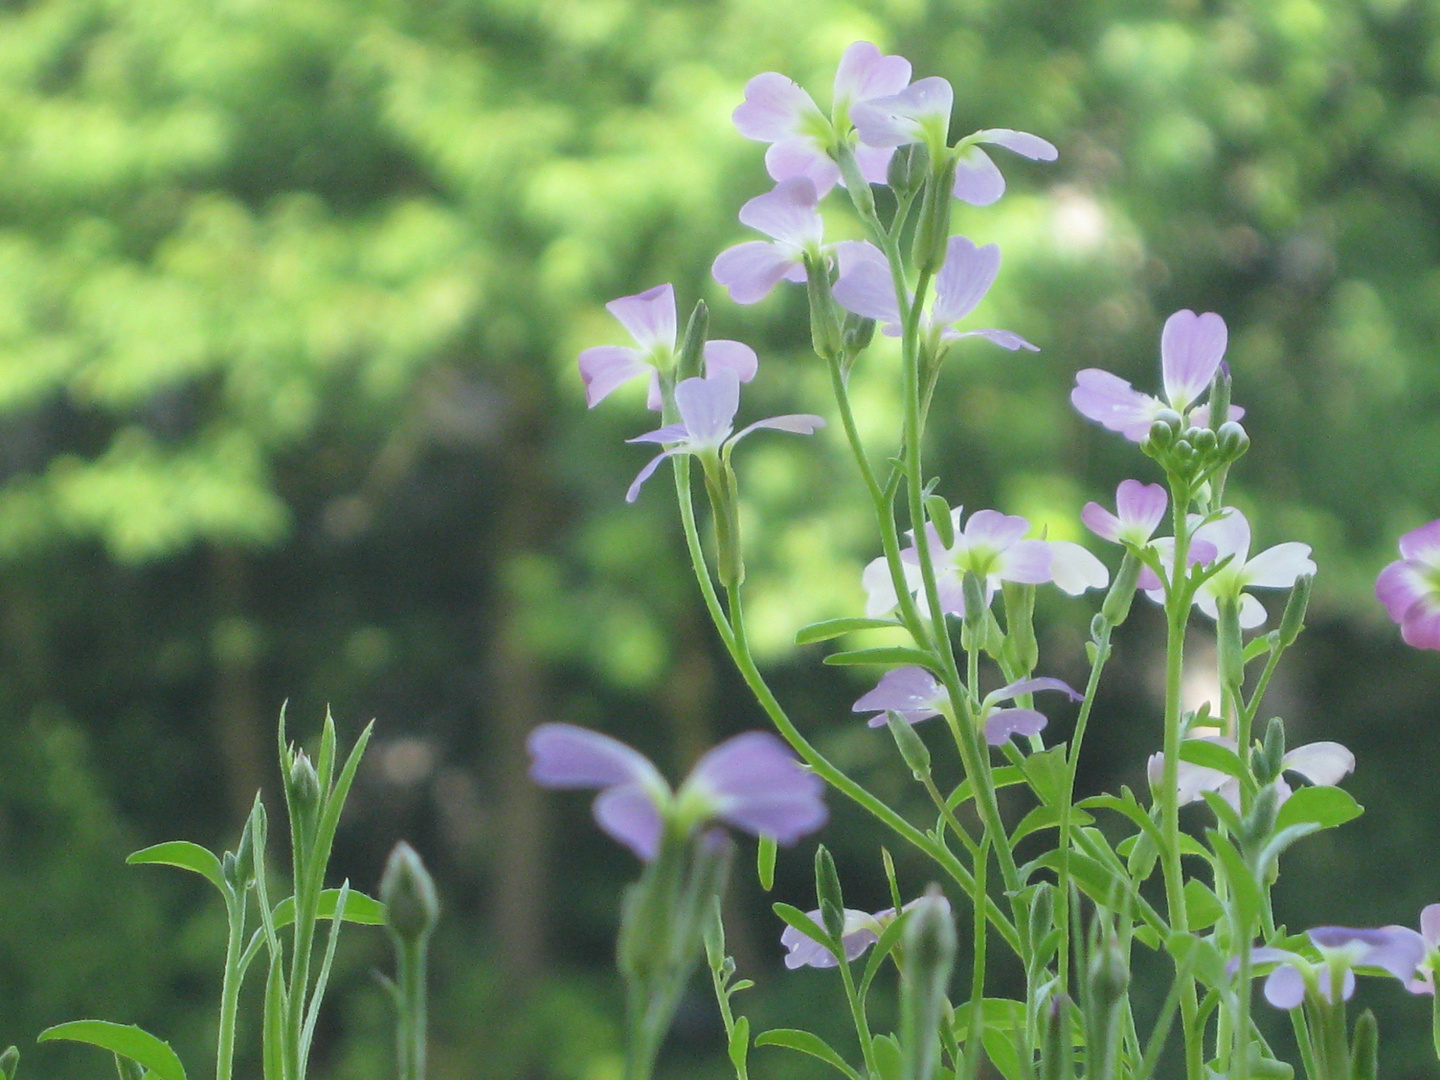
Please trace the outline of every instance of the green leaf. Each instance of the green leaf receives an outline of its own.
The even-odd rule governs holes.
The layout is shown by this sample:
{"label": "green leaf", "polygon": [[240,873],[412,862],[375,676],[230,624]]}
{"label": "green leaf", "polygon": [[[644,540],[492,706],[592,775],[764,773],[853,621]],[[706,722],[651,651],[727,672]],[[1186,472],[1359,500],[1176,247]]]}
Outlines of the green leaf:
{"label": "green leaf", "polygon": [[1231,834],[1240,835],[1243,831],[1241,821],[1238,813],[1221,795],[1213,791],[1203,791],[1201,795],[1216,817],[1217,821],[1223,825]]}
{"label": "green leaf", "polygon": [[1025,1074],[1022,1070],[1020,1053],[1015,1044],[1014,1033],[1003,1031],[987,1026],[982,1033],[982,1042],[987,1058],[1006,1080],[1024,1080]]}
{"label": "green leaf", "polygon": [[[386,916],[385,907],[383,903],[367,895],[351,890],[346,900],[343,913],[343,920],[358,925],[384,925]],[[333,920],[341,890],[337,889],[324,889],[318,899],[317,920]],[[295,905],[293,896],[284,899],[275,906],[272,915],[273,924],[277,930],[294,922]]]}
{"label": "green leaf", "polygon": [[[1017,825],[1010,837],[1010,843],[1012,848],[1023,838],[1041,830],[1058,827],[1059,821],[1059,809],[1053,805],[1041,805],[1033,808]],[[1078,826],[1090,824],[1094,819],[1082,810],[1071,809],[1071,822]]]}
{"label": "green leaf", "polygon": [[[1025,1022],[1025,1002],[1008,999],[985,998],[981,1004],[984,1029],[993,1029],[1006,1032],[1024,1028]],[[955,1009],[953,1028],[959,1041],[963,1043],[970,1033],[973,1002],[966,1001]]]}
{"label": "green leaf", "polygon": [[1213,925],[1223,917],[1224,909],[1215,893],[1200,880],[1192,878],[1185,883],[1184,890],[1189,927],[1193,930],[1204,929]]}
{"label": "green leaf", "polygon": [[1022,767],[1029,784],[1043,804],[1056,805],[1066,796],[1065,787],[1068,777],[1068,765],[1066,761],[1066,746],[1060,745],[1026,757]]}
{"label": "green leaf", "polygon": [[272,958],[266,984],[262,1028],[262,1046],[263,1080],[284,1080],[283,1051],[285,1000],[285,990],[281,955],[277,952]]}
{"label": "green leaf", "polygon": [[759,838],[759,842],[757,850],[757,876],[762,889],[767,892],[773,890],[777,851],[777,842],[774,837],[762,834]]}
{"label": "green leaf", "polygon": [[1175,931],[1167,936],[1164,947],[1176,961],[1177,977],[1182,977],[1186,972],[1191,973],[1201,982],[1211,987],[1228,988],[1232,980],[1226,969],[1226,962],[1211,941],[1192,934]]}
{"label": "green leaf", "polygon": [[851,1080],[860,1080],[859,1074],[852,1068],[820,1037],[809,1032],[795,1029],[773,1029],[756,1036],[754,1046],[777,1046],[812,1056],[832,1066]]}
{"label": "green leaf", "polygon": [[903,1056],[897,1039],[892,1035],[876,1036],[872,1043],[877,1080],[904,1080],[904,1067]]}
{"label": "green leaf", "polygon": [[728,1055],[738,1075],[745,1075],[749,1048],[749,1021],[747,1017],[741,1016],[736,1019],[732,1029],[728,1045]]}
{"label": "green leaf", "polygon": [[1188,738],[1181,741],[1179,757],[1181,761],[1222,772],[1227,775],[1243,781],[1246,776],[1246,770],[1238,754],[1225,746],[1199,738]]}
{"label": "green leaf", "polygon": [[1337,827],[1363,814],[1363,809],[1349,793],[1338,787],[1324,786],[1299,787],[1280,808],[1276,820],[1277,831],[1293,825],[1312,823],[1322,829]]}
{"label": "green leaf", "polygon": [[843,955],[837,942],[832,941],[825,929],[807,914],[789,904],[776,903],[771,906],[777,916],[808,938],[822,945],[836,956]]}
{"label": "green leaf", "polygon": [[132,865],[166,865],[187,870],[206,878],[226,897],[230,892],[224,880],[219,859],[213,853],[197,844],[182,840],[162,843],[135,852],[127,857],[126,862]]}
{"label": "green leaf", "polygon": [[859,987],[858,994],[863,1001],[873,980],[885,959],[899,943],[908,914],[902,912],[883,930],[869,956]]}
{"label": "green leaf", "polygon": [[1233,899],[1242,926],[1248,929],[1253,926],[1260,913],[1262,901],[1261,887],[1240,853],[1230,841],[1216,830],[1207,830],[1207,837],[1224,871],[1225,876],[1230,886]]}
{"label": "green leaf", "polygon": [[185,1080],[186,1075],[180,1060],[168,1043],[134,1025],[123,1025],[101,1020],[78,1020],[54,1026],[40,1033],[38,1041],[66,1040],[89,1044],[129,1059],[154,1072],[160,1080]]}
{"label": "green leaf", "polygon": [[829,640],[856,631],[901,626],[898,622],[889,619],[857,618],[839,618],[820,621],[804,626],[796,633],[795,642],[798,646]]}
{"label": "green leaf", "polygon": [[[1014,765],[1006,765],[992,769],[992,782],[996,790],[1025,782],[1025,775],[1019,767]],[[952,810],[974,796],[974,788],[968,777],[953,791],[946,801],[947,807]]]}
{"label": "green leaf", "polygon": [[911,665],[920,666],[933,671],[937,665],[933,655],[922,650],[906,647],[879,647],[833,653],[824,658],[823,663],[830,665],[852,666],[857,665],[877,665],[892,666]]}

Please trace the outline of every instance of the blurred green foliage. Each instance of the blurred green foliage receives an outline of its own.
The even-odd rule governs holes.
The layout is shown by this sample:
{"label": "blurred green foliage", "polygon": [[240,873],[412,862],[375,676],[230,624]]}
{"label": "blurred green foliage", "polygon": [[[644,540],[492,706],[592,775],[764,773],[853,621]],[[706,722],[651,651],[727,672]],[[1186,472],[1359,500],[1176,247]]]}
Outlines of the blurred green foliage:
{"label": "blurred green foliage", "polygon": [[[1001,280],[977,317],[1041,344],[1038,358],[967,346],[940,384],[936,441],[947,499],[1028,514],[1058,537],[1078,538],[1077,509],[1141,466],[1128,448],[1074,416],[1065,397],[1077,368],[1100,365],[1152,387],[1160,322],[1177,307],[1220,311],[1232,327],[1230,359],[1256,448],[1235,474],[1240,505],[1258,511],[1260,542],[1300,538],[1317,548],[1316,645],[1275,701],[1311,736],[1351,742],[1371,825],[1298,872],[1291,923],[1408,921],[1440,888],[1430,859],[1440,812],[1428,724],[1440,702],[1434,662],[1403,654],[1368,591],[1398,532],[1440,513],[1440,4],[1432,0],[665,0],[10,0],[0,18],[0,1044],[81,1014],[141,1022],[171,1038],[203,1073],[222,927],[196,890],[121,866],[126,850],[175,836],[232,845],[250,791],[269,784],[270,730],[282,699],[308,721],[328,702],[351,728],[378,714],[380,733],[340,842],[341,871],[371,889],[389,843],[407,831],[441,875],[451,925],[437,970],[435,1076],[605,1078],[614,1068],[613,987],[605,976],[618,884],[633,869],[588,827],[581,800],[539,799],[521,777],[523,731],[537,719],[565,718],[622,733],[678,770],[715,736],[759,721],[717,659],[687,578],[662,484],[630,508],[619,497],[644,456],[620,441],[648,424],[635,394],[586,416],[573,363],[580,348],[621,339],[603,301],[672,280],[683,305],[707,298],[715,334],[748,340],[763,358],[745,413],[823,407],[824,376],[807,358],[803,298],[793,289],[743,313],[707,278],[714,253],[744,237],[735,209],[767,186],[759,146],[736,136],[727,119],[750,74],[779,69],[825,100],[837,56],[865,37],[956,84],[956,129],[1003,125],[1042,133],[1061,148],[1055,167],[1004,161],[1012,190],[996,208],[957,210],[956,229],[1005,250]],[[839,758],[883,787],[872,739],[847,721],[854,686],[786,645],[797,624],[855,610],[859,566],[875,553],[836,441],[754,443],[742,455],[757,636],[782,685]],[[384,1075],[383,1007],[363,971],[384,957],[356,934],[321,1056],[335,1078]],[[1093,784],[1134,781],[1151,740],[1147,623],[1137,617],[1096,752]],[[861,424],[882,446],[897,417],[883,345],[856,375]],[[749,894],[737,909],[742,962],[770,972],[775,929]],[[874,880],[873,835],[836,807],[842,872]],[[1062,670],[1087,616],[1054,605],[1047,643]],[[702,999],[676,1041],[718,1064],[714,1024]],[[1402,1012],[1383,1032],[1394,1076],[1417,1060]],[[91,1065],[46,1048],[26,1068],[62,1080]],[[781,869],[785,899],[804,902],[804,877]],[[784,1017],[783,999],[759,997],[759,1013]]]}

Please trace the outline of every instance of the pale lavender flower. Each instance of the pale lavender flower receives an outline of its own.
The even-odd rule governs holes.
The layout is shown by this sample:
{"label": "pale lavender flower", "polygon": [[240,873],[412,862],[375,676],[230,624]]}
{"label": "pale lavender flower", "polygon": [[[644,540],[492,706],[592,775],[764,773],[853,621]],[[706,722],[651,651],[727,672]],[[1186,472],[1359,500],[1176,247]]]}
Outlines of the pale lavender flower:
{"label": "pale lavender flower", "polygon": [[[1380,968],[1409,986],[1425,953],[1425,942],[1421,935],[1411,928],[1393,925],[1381,928],[1362,929],[1328,926],[1311,929],[1307,935],[1320,957],[1318,961],[1289,950],[1267,947],[1251,950],[1251,961],[1257,965],[1279,964],[1266,977],[1263,994],[1273,1007],[1288,1010],[1301,1006],[1308,994],[1330,1004],[1337,998],[1348,1001],[1355,991],[1355,967]],[[1238,968],[1239,960],[1231,960],[1228,967],[1232,975]]]}
{"label": "pale lavender flower", "polygon": [[[1286,752],[1282,759],[1282,772],[1294,772],[1316,786],[1334,786],[1355,770],[1356,760],[1354,754],[1338,742],[1322,741],[1300,746]],[[1177,767],[1178,805],[1200,801],[1205,791],[1216,792],[1236,809],[1240,809],[1240,785],[1237,779],[1222,771],[1182,760]],[[1163,781],[1164,752],[1156,752],[1147,761],[1147,773],[1152,789],[1158,790]],[[1197,736],[1207,742],[1237,751],[1238,746],[1235,740],[1225,735]],[[1273,782],[1278,796],[1277,805],[1285,802],[1292,795],[1292,788],[1282,777]]]}
{"label": "pale lavender flower", "polygon": [[1239,599],[1239,624],[1246,629],[1257,627],[1265,621],[1266,612],[1259,600],[1242,590],[1250,587],[1290,588],[1301,575],[1316,574],[1316,565],[1310,557],[1311,546],[1298,542],[1285,542],[1262,551],[1252,558],[1248,555],[1251,537],[1249,524],[1242,513],[1234,508],[1225,508],[1218,519],[1195,529],[1195,540],[1213,545],[1217,562],[1228,557],[1230,561],[1202,584],[1196,592],[1194,604],[1212,619],[1218,618],[1218,606],[1221,599]]}
{"label": "pale lavender flower", "polygon": [[[821,197],[841,181],[840,170],[829,153],[838,138],[849,138],[849,112],[856,103],[901,91],[909,82],[912,68],[908,60],[896,55],[884,55],[870,42],[855,42],[843,54],[834,79],[832,120],[822,113],[809,93],[788,77],[772,71],[755,76],[745,85],[745,101],[733,112],[733,121],[742,136],[771,144],[765,155],[767,171],[775,181],[784,181],[801,175],[809,179]],[[863,146],[855,147],[856,162],[869,183],[885,183],[888,162],[893,150]],[[843,123],[843,130],[836,131],[835,124]]]}
{"label": "pale lavender flower", "polygon": [[921,667],[912,665],[892,669],[884,674],[877,685],[854,703],[852,710],[858,712],[875,712],[868,722],[869,727],[876,728],[886,726],[886,711],[894,711],[911,724],[939,715],[948,695],[945,689],[932,673]]}
{"label": "pale lavender flower", "polygon": [[1088,502],[1082,510],[1081,517],[1083,523],[1100,538],[1139,550],[1147,546],[1156,529],[1164,518],[1168,507],[1168,494],[1163,486],[1156,484],[1147,485],[1131,478],[1121,482],[1116,491],[1116,507],[1119,514],[1113,514],[1096,502]]}
{"label": "pale lavender flower", "polygon": [[789,414],[757,421],[732,434],[734,418],[739,402],[739,384],[733,372],[721,370],[707,377],[685,379],[675,388],[675,403],[681,421],[626,441],[669,444],[643,468],[627,491],[626,502],[635,502],[641,487],[665,457],[690,454],[728,456],[733,445],[757,429],[773,429],[808,435],[825,425],[825,419],[812,414]]}
{"label": "pale lavender flower", "polygon": [[1037,710],[1022,707],[996,708],[999,703],[1044,690],[1056,690],[1064,693],[1073,701],[1080,701],[1083,697],[1061,679],[1042,677],[1019,680],[987,695],[981,706],[986,741],[991,746],[1000,746],[1016,735],[1031,736],[1037,735],[1047,726],[1048,718]]}
{"label": "pale lavender flower", "polygon": [[[847,962],[856,960],[878,941],[881,934],[898,917],[895,908],[888,908],[872,914],[853,909],[844,909],[841,943]],[[795,928],[787,926],[781,936],[781,943],[788,949],[784,961],[787,968],[794,969],[804,966],[822,969],[838,967],[839,959],[824,946]],[[823,925],[821,912],[816,910],[808,913],[808,917],[818,925]],[[910,911],[923,897],[902,905],[901,914]],[[950,910],[948,900],[941,895],[937,900],[948,914]]]}
{"label": "pale lavender flower", "polygon": [[[870,99],[854,106],[850,114],[862,142],[871,146],[889,148],[923,141],[935,161],[948,154],[948,134],[954,93],[949,81],[936,76],[916,81],[899,93]],[[1032,134],[1002,128],[978,131],[963,141],[953,188],[953,196],[973,205],[987,205],[996,201],[1006,189],[1003,176],[979,144],[998,145],[1033,160],[1054,161],[1058,154],[1052,143]]]}
{"label": "pale lavender flower", "polygon": [[1414,647],[1426,649],[1440,649],[1440,519],[1403,534],[1399,542],[1401,560],[1389,564],[1381,572],[1376,583],[1376,595],[1393,621],[1400,625],[1404,642]]}
{"label": "pale lavender flower", "polygon": [[[1184,423],[1204,426],[1208,421],[1208,407],[1194,404],[1210,384],[1222,360],[1229,336],[1223,319],[1216,313],[1197,314],[1183,309],[1167,318],[1162,334],[1161,351],[1165,401],[1134,390],[1129,382],[1101,369],[1085,369],[1076,374],[1076,386],[1071,395],[1072,404],[1083,415],[1137,443],[1144,440],[1159,412],[1169,408],[1180,414]],[[1244,416],[1244,409],[1231,405],[1228,419],[1237,420]]]}
{"label": "pale lavender flower", "polygon": [[1425,948],[1425,958],[1419,966],[1415,977],[1406,984],[1411,993],[1435,995],[1435,972],[1440,969],[1440,904],[1431,904],[1422,909],[1420,920],[1420,932]]}
{"label": "pale lavender flower", "polygon": [[[998,246],[990,243],[979,248],[965,236],[951,236],[944,265],[936,276],[934,302],[921,319],[925,334],[946,341],[972,336],[983,337],[1010,350],[1025,349],[1038,352],[1038,348],[1014,332],[995,329],[956,331],[952,325],[970,313],[985,296],[997,276],[1001,258]],[[858,242],[846,247],[832,295],[846,309],[881,323],[886,336],[899,336],[902,330],[893,277],[884,253],[867,242]]]}
{"label": "pale lavender flower", "polygon": [[821,798],[824,783],[803,768],[777,736],[764,732],[748,732],[732,738],[707,751],[675,794],[652,763],[640,753],[608,736],[570,724],[546,723],[534,729],[526,742],[531,758],[530,776],[540,785],[555,788],[600,788],[592,809],[599,827],[648,862],[657,856],[667,822],[673,822],[687,834],[714,819],[753,834],[772,837],[786,845],[821,827],[828,814]]}
{"label": "pale lavender flower", "polygon": [[781,181],[771,191],[751,199],[742,206],[739,216],[741,222],[771,237],[773,242],[749,241],[726,249],[713,261],[712,274],[719,283],[725,285],[736,304],[752,304],[761,300],[782,280],[804,282],[807,278],[805,259],[807,255],[814,261],[822,258],[823,221],[818,211],[818,197],[815,185],[807,176],[796,176]]}
{"label": "pale lavender flower", "polygon": [[[1004,580],[1028,585],[1052,582],[1071,595],[1108,584],[1108,572],[1096,557],[1079,545],[1068,542],[1022,539],[1030,526],[1025,518],[989,510],[976,511],[961,529],[963,507],[952,510],[953,546],[946,548],[932,525],[927,525],[927,536],[935,565],[935,579],[942,612],[964,617],[963,581],[967,571],[975,572],[985,586],[987,604]],[[887,561],[881,556],[867,565],[861,579],[867,593],[867,617],[883,617],[896,607],[898,599]],[[916,549],[912,547],[902,550],[901,559],[907,585],[923,610],[926,604]]]}
{"label": "pale lavender flower", "polygon": [[[579,369],[585,386],[587,405],[592,408],[622,384],[641,376],[649,376],[648,406],[657,412],[662,407],[659,372],[673,368],[676,356],[677,320],[673,286],[667,283],[638,294],[610,301],[606,307],[634,338],[637,346],[598,346],[584,350],[579,357]],[[749,382],[757,371],[757,357],[750,347],[735,341],[718,339],[705,342],[704,355],[707,372],[725,370],[732,371],[740,382]]]}

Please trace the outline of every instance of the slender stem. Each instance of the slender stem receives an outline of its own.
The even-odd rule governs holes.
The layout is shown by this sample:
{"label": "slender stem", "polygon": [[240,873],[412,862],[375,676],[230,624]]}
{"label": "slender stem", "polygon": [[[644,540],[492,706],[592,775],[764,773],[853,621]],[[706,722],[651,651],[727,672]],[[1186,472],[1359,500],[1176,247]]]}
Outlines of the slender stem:
{"label": "slender stem", "polygon": [[[984,1016],[984,988],[986,972],[986,921],[977,917],[974,920],[974,954],[972,970],[970,1029],[967,1040],[962,1073],[963,1080],[976,1080],[982,1055]],[[988,864],[988,849],[992,839],[987,836],[982,839],[980,852],[976,864],[976,880],[979,891],[984,894]]]}
{"label": "slender stem", "polygon": [[223,976],[217,1047],[216,1080],[230,1080],[233,1066],[239,993],[244,974],[242,962],[246,900],[244,888],[226,895],[229,930]]}
{"label": "slender stem", "polygon": [[874,1054],[873,1036],[870,1030],[864,1004],[857,992],[848,961],[841,959],[838,966],[848,1003],[860,1046],[867,1076],[872,1077],[879,1077]]}
{"label": "slender stem", "polygon": [[427,1017],[426,984],[427,941],[415,940],[397,941],[397,986],[399,1019],[397,1029],[398,1080],[425,1080],[426,1065]]}

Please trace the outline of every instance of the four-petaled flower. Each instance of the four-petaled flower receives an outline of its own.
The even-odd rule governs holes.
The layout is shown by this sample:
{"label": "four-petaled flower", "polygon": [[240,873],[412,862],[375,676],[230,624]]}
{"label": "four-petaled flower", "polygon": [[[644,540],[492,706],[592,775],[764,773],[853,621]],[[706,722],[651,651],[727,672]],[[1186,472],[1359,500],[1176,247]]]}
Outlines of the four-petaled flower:
{"label": "four-petaled flower", "polygon": [[[1264,986],[1264,997],[1276,1008],[1291,1010],[1302,1004],[1307,996],[1328,1003],[1349,1000],[1355,990],[1355,967],[1379,967],[1409,986],[1425,953],[1425,942],[1419,933],[1408,927],[1393,925],[1371,930],[1330,926],[1311,929],[1306,934],[1320,957],[1318,961],[1290,950],[1272,947],[1255,948],[1250,955],[1253,964],[1262,965],[1280,962],[1267,976]],[[1231,960],[1228,966],[1232,975],[1238,967],[1239,960]]]}
{"label": "four-petaled flower", "polygon": [[[1226,507],[1217,519],[1195,529],[1192,545],[1204,544],[1215,551],[1211,561],[1230,560],[1196,589],[1194,604],[1212,619],[1217,618],[1220,600],[1238,600],[1240,626],[1249,630],[1265,622],[1266,612],[1260,601],[1242,590],[1250,587],[1291,588],[1300,576],[1316,574],[1316,565],[1310,557],[1311,546],[1298,542],[1284,542],[1248,558],[1251,536],[1248,522],[1238,509]],[[1146,588],[1151,598],[1163,603],[1163,593],[1156,582],[1142,579],[1141,587]],[[1173,562],[1173,539],[1165,547],[1169,563]]]}
{"label": "four-petaled flower", "polygon": [[[673,286],[667,283],[638,294],[610,301],[606,307],[632,335],[637,347],[607,345],[586,349],[579,356],[579,368],[585,387],[587,405],[592,408],[622,384],[642,375],[649,375],[648,406],[657,412],[662,406],[659,372],[673,369],[676,355],[677,318]],[[705,342],[704,355],[707,372],[729,370],[742,382],[749,382],[756,374],[757,360],[754,350],[740,342],[718,339]]]}
{"label": "four-petaled flower", "polygon": [[[1134,390],[1129,382],[1101,369],[1084,369],[1076,374],[1076,387],[1071,394],[1072,403],[1081,414],[1137,443],[1144,439],[1161,410],[1172,409],[1181,416],[1185,424],[1203,426],[1208,423],[1208,406],[1195,404],[1211,383],[1223,357],[1228,339],[1227,327],[1219,314],[1180,310],[1167,319],[1162,333],[1161,354],[1165,401]],[[1228,419],[1238,420],[1245,414],[1242,408],[1231,405]]]}
{"label": "four-petaled flower", "polygon": [[642,486],[665,457],[690,454],[727,456],[735,443],[757,429],[767,428],[809,435],[826,424],[824,418],[810,414],[788,414],[754,422],[732,435],[734,417],[738,407],[739,383],[732,371],[720,370],[708,377],[684,379],[675,389],[675,403],[681,421],[627,440],[633,443],[644,442],[666,444],[666,448],[641,470],[627,492],[625,501],[634,503]]}
{"label": "four-petaled flower", "polygon": [[[1334,786],[1355,770],[1356,760],[1351,750],[1336,742],[1322,741],[1299,746],[1285,753],[1282,759],[1282,772],[1294,772],[1316,786]],[[1238,810],[1240,806],[1240,781],[1222,770],[1182,760],[1177,767],[1178,804],[1183,805],[1201,800],[1205,791],[1214,791]],[[1148,759],[1147,773],[1152,789],[1158,790],[1162,782],[1164,767],[1164,752],[1157,752]],[[1199,736],[1202,740],[1234,751],[1238,749],[1236,741],[1225,735]],[[1292,787],[1281,777],[1273,781],[1280,805],[1292,795]]]}
{"label": "four-petaled flower", "polygon": [[[894,907],[873,913],[844,908],[841,944],[847,962],[857,959],[879,940],[880,935],[898,917]],[[823,969],[837,967],[840,961],[827,947],[790,925],[781,935],[781,943],[788,949],[784,961],[787,968],[794,969],[805,966]],[[808,913],[808,917],[818,925],[823,925],[821,911],[815,910]],[[925,898],[921,897],[906,904],[901,909],[901,914],[909,911]],[[947,913],[950,909],[948,901],[942,895],[937,899]]]}
{"label": "four-petaled flower", "polygon": [[648,862],[657,856],[668,823],[687,836],[707,821],[717,820],[758,836],[768,836],[789,845],[823,825],[828,814],[821,798],[824,783],[802,767],[778,737],[766,732],[746,732],[717,745],[703,756],[675,793],[645,755],[610,737],[572,724],[546,723],[534,729],[527,740],[533,780],[549,788],[600,788],[592,808],[599,827]]}
{"label": "four-petaled flower", "polygon": [[[935,279],[935,296],[930,311],[921,318],[926,336],[950,341],[971,336],[983,337],[1010,350],[1023,349],[1038,351],[1038,347],[1011,331],[988,328],[961,332],[951,326],[970,313],[984,297],[997,276],[1001,253],[995,243],[978,247],[965,236],[953,236],[948,240],[946,260]],[[841,245],[840,274],[832,292],[837,302],[849,310],[883,324],[883,332],[891,337],[901,335],[901,320],[893,277],[883,252],[867,242],[854,242]]]}
{"label": "four-petaled flower", "polygon": [[1415,977],[1406,984],[1411,993],[1435,995],[1435,972],[1440,969],[1440,904],[1431,904],[1422,909],[1420,920],[1420,932],[1425,948],[1425,955],[1417,970]]}
{"label": "four-petaled flower", "polygon": [[[911,724],[939,715],[945,710],[948,698],[945,688],[929,671],[918,666],[905,666],[888,671],[877,685],[854,703],[852,711],[876,713],[868,720],[868,727],[877,728],[886,725],[885,712],[894,711]],[[1040,677],[1016,681],[987,695],[981,704],[979,714],[983,719],[985,738],[990,746],[999,746],[1015,735],[1036,735],[1048,724],[1047,718],[1036,710],[1022,707],[998,708],[1000,703],[1042,690],[1059,690],[1077,702],[1082,697],[1059,678]]]}
{"label": "four-petaled flower", "polygon": [[816,262],[822,258],[823,221],[818,211],[818,195],[813,182],[806,176],[797,176],[779,182],[771,191],[751,199],[742,206],[739,216],[741,222],[771,237],[774,242],[750,241],[726,249],[713,261],[712,274],[719,283],[726,286],[736,304],[753,304],[766,297],[779,281],[803,282],[807,280],[806,257]]}
{"label": "four-petaled flower", "polygon": [[1393,621],[1400,625],[1403,639],[1408,645],[1425,649],[1440,649],[1440,519],[1406,533],[1398,541],[1402,559],[1385,566],[1376,581],[1376,594]]}
{"label": "four-petaled flower", "polygon": [[[851,117],[862,142],[874,147],[891,148],[910,143],[924,143],[936,162],[949,153],[948,136],[953,98],[952,84],[940,76],[921,79],[897,93],[860,102],[851,109]],[[954,196],[977,207],[994,203],[1005,191],[1005,181],[999,169],[978,144],[998,145],[1032,160],[1053,161],[1057,156],[1056,148],[1046,140],[1026,132],[1000,128],[978,131],[962,141],[967,147],[959,153],[953,189]]]}
{"label": "four-petaled flower", "polygon": [[[840,170],[829,152],[838,138],[849,138],[848,120],[852,106],[867,99],[895,94],[908,84],[912,70],[909,61],[897,55],[884,55],[870,42],[855,42],[844,52],[834,79],[832,119],[823,115],[808,92],[781,73],[767,72],[753,77],[745,86],[745,101],[733,111],[733,121],[742,136],[771,144],[765,155],[766,169],[776,182],[799,176],[807,177],[822,196],[840,181]],[[884,183],[891,150],[862,145],[855,148],[856,163],[869,183]],[[843,124],[843,130],[836,131],[836,124]]]}

